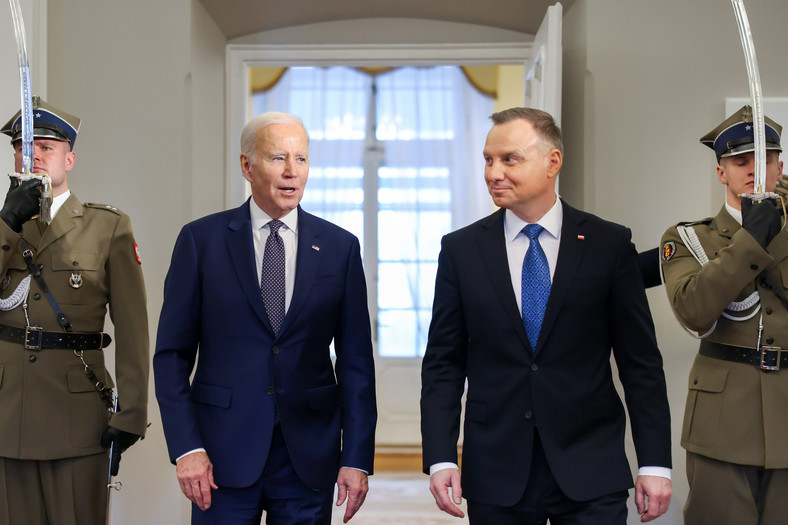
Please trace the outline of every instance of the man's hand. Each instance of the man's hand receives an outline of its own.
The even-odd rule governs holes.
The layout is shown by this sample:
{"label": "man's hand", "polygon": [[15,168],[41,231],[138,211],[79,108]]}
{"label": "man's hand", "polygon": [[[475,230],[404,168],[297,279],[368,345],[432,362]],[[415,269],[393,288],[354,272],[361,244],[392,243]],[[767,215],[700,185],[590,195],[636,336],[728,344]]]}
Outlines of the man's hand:
{"label": "man's hand", "polygon": [[645,475],[638,476],[635,485],[635,501],[637,510],[641,517],[641,522],[648,522],[653,520],[665,513],[669,506],[672,493],[672,485],[669,479],[659,476],[654,476]]}
{"label": "man's hand", "polygon": [[459,470],[454,468],[449,468],[440,470],[432,474],[430,478],[430,491],[435,499],[437,505],[439,509],[451,515],[462,519],[465,515],[459,507],[462,501],[462,493]]}
{"label": "man's hand", "polygon": [[766,199],[756,202],[748,198],[741,198],[742,224],[743,228],[765,249],[774,236],[779,232],[782,226],[782,222],[780,214],[777,207],[778,201],[774,199]]}
{"label": "man's hand", "polygon": [[218,489],[218,487],[214,482],[212,464],[209,459],[207,453],[200,451],[185,455],[176,462],[176,470],[178,481],[182,491],[187,498],[198,506],[203,511],[207,510],[211,504],[211,489]]}
{"label": "man's hand", "polygon": [[343,520],[343,523],[347,523],[361,507],[368,491],[368,476],[364,471],[344,467],[340,469],[337,480],[338,491],[336,505],[341,506],[347,498],[347,505]]}
{"label": "man's hand", "polygon": [[112,476],[116,476],[119,471],[119,465],[121,458],[121,454],[140,439],[139,435],[131,433],[112,427],[108,427],[101,436],[101,446],[109,450],[114,443],[114,448],[112,448],[112,455],[110,459],[110,472]]}
{"label": "man's hand", "polygon": [[15,232],[20,233],[22,229],[22,225],[36,214],[40,212],[41,186],[42,184],[40,179],[31,179],[19,184],[16,178],[12,177],[10,187],[3,206],[0,210],[0,218]]}

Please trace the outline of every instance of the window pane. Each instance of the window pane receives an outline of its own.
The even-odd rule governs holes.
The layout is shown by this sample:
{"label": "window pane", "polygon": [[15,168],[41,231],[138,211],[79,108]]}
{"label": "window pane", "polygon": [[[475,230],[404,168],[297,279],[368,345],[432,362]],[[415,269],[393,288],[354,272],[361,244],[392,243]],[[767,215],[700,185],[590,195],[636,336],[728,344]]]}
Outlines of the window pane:
{"label": "window pane", "polygon": [[392,357],[415,357],[422,356],[425,351],[431,311],[427,310],[416,311],[412,310],[379,310],[379,332],[378,353],[383,356]]}

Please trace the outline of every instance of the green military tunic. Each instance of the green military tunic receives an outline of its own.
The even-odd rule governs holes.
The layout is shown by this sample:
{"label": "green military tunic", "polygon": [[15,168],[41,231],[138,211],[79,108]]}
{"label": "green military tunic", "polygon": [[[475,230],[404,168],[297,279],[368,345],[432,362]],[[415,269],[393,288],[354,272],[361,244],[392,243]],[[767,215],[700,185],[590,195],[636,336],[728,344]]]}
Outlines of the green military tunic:
{"label": "green military tunic", "polygon": [[[142,436],[146,431],[149,360],[149,344],[145,290],[137,249],[128,216],[110,206],[81,203],[72,193],[47,227],[34,220],[24,223],[22,237],[0,220],[0,298],[7,298],[29,273],[20,245],[20,238],[25,239],[49,289],[76,332],[99,332],[104,330],[107,310],[114,325],[115,368],[121,411],[111,416],[111,426]],[[0,341],[0,457],[20,459],[47,460],[91,455],[101,452],[100,438],[109,423],[109,412],[74,351],[59,349],[27,350],[20,344]],[[52,307],[34,279],[27,298],[29,323],[50,331],[62,331]],[[111,386],[115,385],[104,364],[104,350],[84,351],[85,361],[101,380]],[[22,328],[27,325],[23,306],[0,312],[0,324]]]}
{"label": "green military tunic", "polygon": [[[756,291],[756,279],[765,269],[784,294],[788,292],[788,231],[783,230],[770,242],[767,253],[723,207],[716,217],[688,224],[693,229],[709,260],[703,267],[693,256],[675,226],[669,229],[662,238],[662,269],[669,300],[678,319],[685,327],[712,342],[752,348],[758,345],[759,323],[762,315],[763,329],[761,343],[788,348],[788,312],[774,291],[766,287],[758,287],[759,303],[739,311],[729,310],[731,302],[743,302]],[[752,365],[717,359],[697,354],[689,376],[689,393],[685,408],[681,444],[687,451],[725,462],[776,469],[788,468],[788,370],[765,372]],[[725,315],[738,318],[747,320],[733,320]]]}

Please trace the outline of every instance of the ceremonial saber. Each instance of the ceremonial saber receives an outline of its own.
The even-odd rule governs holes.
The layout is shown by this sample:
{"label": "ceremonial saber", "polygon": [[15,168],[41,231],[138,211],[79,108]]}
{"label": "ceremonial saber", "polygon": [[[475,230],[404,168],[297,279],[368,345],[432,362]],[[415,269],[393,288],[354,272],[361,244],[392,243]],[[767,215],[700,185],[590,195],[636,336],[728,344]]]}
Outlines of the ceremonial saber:
{"label": "ceremonial saber", "polygon": [[[110,446],[109,453],[109,464],[107,476],[106,507],[105,525],[110,525],[111,521],[111,496],[113,490],[119,491],[122,487],[122,483],[119,481],[112,482],[112,466],[113,454],[115,450],[115,447],[119,446],[116,442],[116,440],[113,440]],[[114,401],[113,413],[117,413],[119,406],[119,399],[116,394]]]}
{"label": "ceremonial saber", "polygon": [[30,175],[32,167],[33,145],[33,125],[32,98],[29,66],[27,57],[25,28],[19,0],[9,0],[17,46],[20,81],[21,103],[21,125],[22,133],[21,137],[22,151],[22,175]]}
{"label": "ceremonial saber", "polygon": [[48,223],[51,218],[50,214],[52,195],[51,180],[47,174],[37,175],[31,173],[33,166],[33,137],[34,131],[30,71],[27,54],[25,27],[19,0],[9,0],[17,46],[20,82],[21,104],[21,137],[22,171],[12,176],[20,183],[31,178],[41,179],[42,197],[40,201],[40,212],[37,216],[41,222]]}
{"label": "ceremonial saber", "polygon": [[754,192],[750,194],[741,194],[742,197],[750,198],[754,201],[760,201],[766,198],[778,198],[778,194],[771,192],[766,192],[766,161],[765,138],[765,126],[760,77],[752,34],[743,0],[731,0],[735,14],[740,35],[748,74],[750,92],[752,100],[754,135],[754,158],[755,162],[754,185]]}

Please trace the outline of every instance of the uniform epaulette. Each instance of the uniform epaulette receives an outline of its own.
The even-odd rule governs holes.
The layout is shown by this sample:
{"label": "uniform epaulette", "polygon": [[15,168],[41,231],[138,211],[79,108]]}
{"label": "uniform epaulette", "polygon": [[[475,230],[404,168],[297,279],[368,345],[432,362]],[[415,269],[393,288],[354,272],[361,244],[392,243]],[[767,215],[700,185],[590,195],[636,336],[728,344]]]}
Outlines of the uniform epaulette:
{"label": "uniform epaulette", "polygon": [[711,223],[713,221],[714,217],[708,217],[703,219],[695,221],[682,222],[678,223],[678,226],[691,226],[703,224],[707,225]]}
{"label": "uniform epaulette", "polygon": [[94,209],[100,209],[109,211],[121,216],[122,212],[119,209],[111,205],[94,203],[87,202],[89,203],[83,203],[83,206]]}

